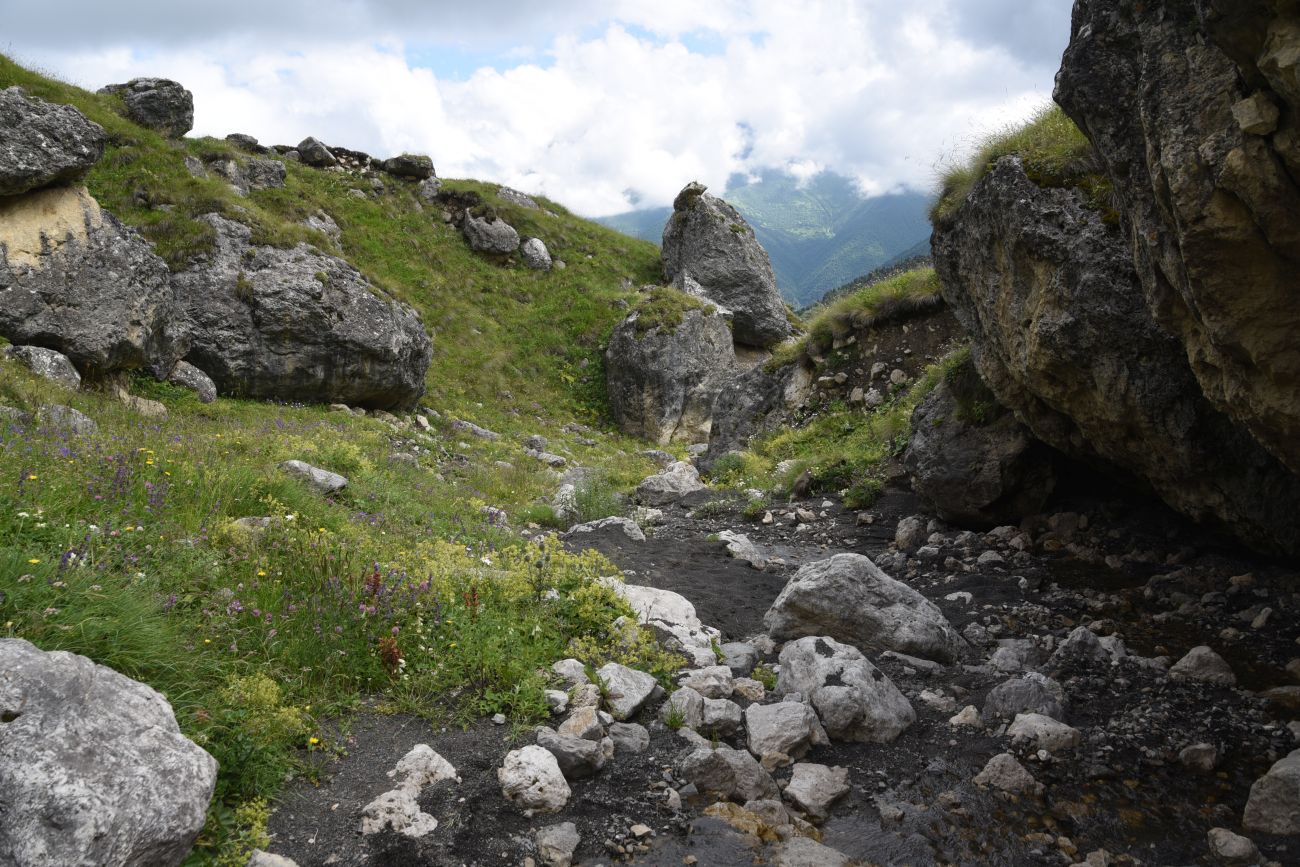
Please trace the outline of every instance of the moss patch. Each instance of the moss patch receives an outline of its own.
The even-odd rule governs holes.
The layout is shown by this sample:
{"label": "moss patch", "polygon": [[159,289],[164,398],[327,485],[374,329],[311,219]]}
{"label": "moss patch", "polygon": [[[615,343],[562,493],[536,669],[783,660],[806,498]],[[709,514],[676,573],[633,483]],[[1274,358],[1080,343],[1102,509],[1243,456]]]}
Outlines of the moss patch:
{"label": "moss patch", "polygon": [[652,332],[663,332],[670,333],[680,326],[686,314],[694,310],[702,310],[705,316],[713,315],[717,309],[695,297],[682,292],[672,287],[658,286],[651,290],[646,298],[636,307],[637,319],[635,325],[636,335],[640,338]]}

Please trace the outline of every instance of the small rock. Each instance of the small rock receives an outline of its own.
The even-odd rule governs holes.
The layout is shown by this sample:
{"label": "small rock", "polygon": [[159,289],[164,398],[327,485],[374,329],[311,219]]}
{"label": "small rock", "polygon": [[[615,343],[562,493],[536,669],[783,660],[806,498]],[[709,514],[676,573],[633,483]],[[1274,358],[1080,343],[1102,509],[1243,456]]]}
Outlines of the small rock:
{"label": "small rock", "polygon": [[809,763],[798,763],[793,766],[791,780],[784,789],[783,796],[816,820],[826,820],[831,805],[850,790],[848,770],[842,767],[830,767],[825,765]]}
{"label": "small rock", "polygon": [[1251,865],[1259,863],[1260,854],[1257,845],[1248,838],[1237,834],[1226,828],[1212,828],[1206,836],[1211,855],[1221,863],[1229,865]]}
{"label": "small rock", "polygon": [[645,752],[650,746],[650,735],[646,728],[640,724],[615,722],[609,726],[609,736],[613,739],[617,753],[638,754]]}
{"label": "small rock", "polygon": [[1044,787],[1034,779],[1015,757],[1008,753],[1002,753],[991,758],[984,768],[973,780],[977,785],[990,786],[1012,794],[1032,794],[1036,796],[1043,794]]}
{"label": "small rock", "polygon": [[625,721],[637,713],[658,686],[653,676],[617,663],[608,663],[596,673],[606,688],[605,703],[616,720]]}
{"label": "small rock", "polygon": [[1169,669],[1169,678],[1178,681],[1194,681],[1223,686],[1232,686],[1236,684],[1236,677],[1229,665],[1221,656],[1207,646],[1202,645],[1193,648],[1181,659]]}
{"label": "small rock", "polygon": [[532,745],[509,752],[497,774],[505,797],[525,810],[526,815],[559,811],[567,804],[571,791],[553,754],[540,746]]}
{"label": "small rock", "polygon": [[1051,752],[1079,746],[1083,738],[1077,729],[1044,715],[1035,713],[1021,713],[1016,716],[1006,733],[1014,741],[1023,740],[1035,748]]}
{"label": "small rock", "polygon": [[575,852],[582,840],[574,823],[565,822],[540,829],[535,834],[535,841],[541,861],[549,867],[570,867]]}
{"label": "small rock", "polygon": [[281,468],[304,481],[311,487],[320,493],[328,495],[341,490],[348,485],[348,480],[343,476],[318,468],[299,460],[292,460],[281,463]]}
{"label": "small rock", "polygon": [[1213,771],[1217,766],[1219,759],[1218,749],[1214,745],[1207,743],[1200,743],[1185,747],[1179,753],[1179,759],[1182,764],[1189,769],[1207,773]]}

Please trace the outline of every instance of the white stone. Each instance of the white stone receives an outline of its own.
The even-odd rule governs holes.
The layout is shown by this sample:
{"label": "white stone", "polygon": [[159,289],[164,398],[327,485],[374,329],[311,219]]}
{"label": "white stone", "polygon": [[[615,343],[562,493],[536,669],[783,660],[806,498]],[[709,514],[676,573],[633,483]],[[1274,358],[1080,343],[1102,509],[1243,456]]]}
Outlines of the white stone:
{"label": "white stone", "polygon": [[539,746],[529,745],[506,754],[502,767],[496,772],[504,797],[523,808],[526,814],[558,812],[567,804],[571,790],[551,752]]}
{"label": "white stone", "polygon": [[617,663],[608,663],[597,672],[600,682],[605,685],[605,703],[616,720],[626,721],[637,713],[650,697],[657,687],[657,683],[652,675]]}

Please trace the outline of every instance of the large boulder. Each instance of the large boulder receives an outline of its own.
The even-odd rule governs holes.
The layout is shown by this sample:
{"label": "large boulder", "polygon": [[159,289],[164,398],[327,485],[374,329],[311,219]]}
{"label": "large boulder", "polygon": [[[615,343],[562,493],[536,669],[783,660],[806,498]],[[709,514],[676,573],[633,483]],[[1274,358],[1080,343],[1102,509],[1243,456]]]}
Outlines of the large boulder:
{"label": "large boulder", "polygon": [[303,164],[319,168],[328,168],[338,165],[338,159],[326,145],[314,137],[309,136],[302,141],[296,149]]}
{"label": "large boulder", "polygon": [[635,497],[642,504],[648,506],[661,506],[676,502],[689,494],[702,490],[706,487],[700,479],[698,471],[691,463],[677,460],[660,473],[646,478],[636,488]]}
{"label": "large boulder", "polygon": [[[915,492],[942,520],[964,526],[988,527],[1015,522],[1042,509],[1055,485],[1056,477],[1050,450],[1033,438],[1011,413],[991,401],[959,396],[962,386],[944,377],[914,411],[911,420],[912,435],[904,459]],[[953,375],[956,380],[979,380],[971,365],[960,366]]]}
{"label": "large boulder", "polygon": [[704,185],[692,181],[675,198],[673,214],[665,227],[662,242],[663,269],[666,279],[681,288],[697,284],[704,296],[734,313],[734,339],[740,343],[762,347],[772,346],[790,336],[793,331],[777,288],[769,257],[742,216],[728,203],[707,193]]}
{"label": "large boulder", "polygon": [[0,196],[12,196],[43,187],[78,179],[101,157],[106,139],[105,131],[72,106],[51,103],[29,96],[18,86],[0,90]]}
{"label": "large boulder", "polygon": [[137,234],[101,208],[83,187],[52,187],[0,200],[0,333],[14,343],[44,346],[65,354],[86,377],[95,378],[123,369],[150,369],[164,375],[175,362],[178,350],[169,327],[174,311],[174,295],[167,266]]}
{"label": "large boulder", "polygon": [[185,358],[211,377],[222,394],[387,409],[411,407],[423,393],[432,344],[417,315],[410,307],[385,297],[347,262],[302,243],[289,250],[252,244],[250,228],[211,213],[200,218],[216,231],[216,247],[174,278],[177,300],[183,311],[190,348]]}
{"label": "large boulder", "polygon": [[812,370],[801,364],[784,365],[770,372],[764,364],[758,364],[734,376],[720,391],[713,403],[707,451],[700,461],[701,468],[707,469],[718,459],[729,453],[744,448],[754,435],[765,432],[780,424],[790,412],[803,405],[811,393],[813,382]]}
{"label": "large boulder", "polygon": [[510,224],[499,218],[487,218],[466,214],[462,224],[462,231],[472,250],[495,255],[507,255],[516,251],[520,243],[519,234]]}
{"label": "large boulder", "polygon": [[921,594],[884,573],[866,555],[840,554],[802,566],[785,586],[764,617],[765,626],[774,640],[798,639],[811,635],[825,635],[864,649],[876,651],[889,650],[946,662],[956,659],[961,641],[941,611]]}
{"label": "large boulder", "polygon": [[156,691],[86,658],[66,652],[44,652],[22,639],[0,639],[0,812],[0,863],[40,867],[87,864],[176,865],[184,861],[204,823],[216,780],[217,761],[181,734],[169,703]]}
{"label": "large boulder", "polygon": [[1273,764],[1267,773],[1252,785],[1243,816],[1243,826],[1248,830],[1279,835],[1300,835],[1300,748]]}
{"label": "large boulder", "polygon": [[416,180],[424,180],[434,176],[434,168],[431,158],[425,155],[403,154],[384,160],[381,165],[382,170],[391,175]]}
{"label": "large boulder", "polygon": [[1300,553],[1300,531],[1294,517],[1300,510],[1300,480],[1204,397],[1181,344],[1153,321],[1131,261],[1129,240],[1076,190],[1038,187],[1015,157],[1004,157],[977,183],[960,209],[937,222],[932,247],[944,297],[972,337],[975,366],[999,403],[1011,409],[1039,440],[1073,457],[1138,477],[1174,508],[1195,519],[1218,522],[1257,548],[1276,553]]}
{"label": "large boulder", "polygon": [[126,109],[126,116],[136,123],[154,130],[169,138],[180,138],[193,128],[194,106],[192,93],[175,81],[158,78],[137,78],[121,84],[111,84],[100,89],[99,93],[121,96]]}
{"label": "large boulder", "polygon": [[1057,79],[1056,99],[1093,142],[1112,182],[1143,293],[1158,322],[1180,340],[1180,349],[1203,392],[1215,407],[1243,425],[1292,470],[1300,474],[1300,354],[1294,337],[1300,329],[1296,274],[1300,251],[1300,82],[1295,63],[1300,46],[1300,10],[1292,3],[1227,0],[1158,0],[1141,4],[1075,3],[1071,40]]}
{"label": "large boulder", "polygon": [[647,329],[636,310],[615,328],[606,351],[607,391],[612,415],[623,432],[663,445],[677,440],[693,444],[709,438],[715,402],[732,375],[735,358],[732,335],[725,318],[710,308],[686,310],[677,326]]}
{"label": "large boulder", "polygon": [[828,736],[838,740],[885,743],[892,741],[916,719],[915,710],[900,690],[856,648],[827,637],[807,637],[786,645],[781,652],[777,691],[786,694],[796,693],[812,704]]}

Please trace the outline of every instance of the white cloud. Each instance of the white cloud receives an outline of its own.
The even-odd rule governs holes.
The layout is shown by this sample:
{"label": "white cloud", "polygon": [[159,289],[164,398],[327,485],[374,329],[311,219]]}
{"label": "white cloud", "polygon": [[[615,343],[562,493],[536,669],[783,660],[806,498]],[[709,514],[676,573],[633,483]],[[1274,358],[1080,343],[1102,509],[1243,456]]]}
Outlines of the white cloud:
{"label": "white cloud", "polygon": [[[825,168],[852,176],[868,194],[932,184],[936,164],[966,149],[978,134],[1028,113],[1048,99],[1056,57],[1068,37],[1066,0],[921,0],[904,8],[890,0],[825,0],[818,2],[660,0],[656,2],[485,3],[472,8],[398,0],[344,3],[320,0],[300,31],[285,25],[306,4],[285,0],[260,20],[247,0],[230,0],[248,11],[192,24],[194,33],[174,16],[150,24],[146,17],[135,35],[105,26],[98,39],[84,20],[61,41],[16,42],[9,49],[88,87],[146,74],[176,78],[196,93],[196,135],[248,132],[264,141],[294,143],[307,135],[381,155],[410,150],[432,154],[441,176],[490,179],[550,196],[590,216],[667,203],[686,181],[697,178],[720,190],[729,176],[777,166],[801,175]],[[406,49],[415,44],[431,52],[488,50],[491,63],[466,76],[443,77],[408,64]],[[1016,21],[1004,29],[971,11],[980,5]],[[23,39],[25,25],[19,15],[10,38]]]}

